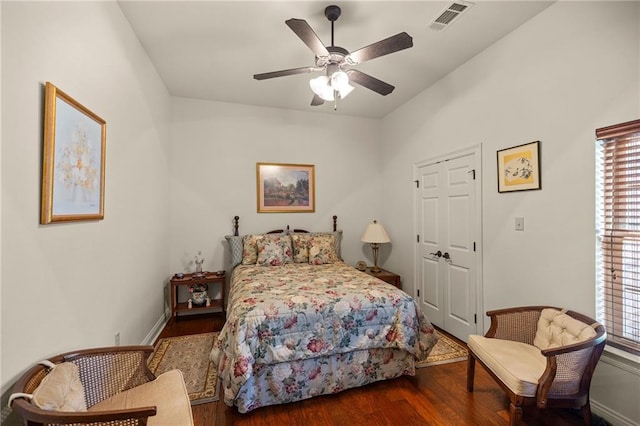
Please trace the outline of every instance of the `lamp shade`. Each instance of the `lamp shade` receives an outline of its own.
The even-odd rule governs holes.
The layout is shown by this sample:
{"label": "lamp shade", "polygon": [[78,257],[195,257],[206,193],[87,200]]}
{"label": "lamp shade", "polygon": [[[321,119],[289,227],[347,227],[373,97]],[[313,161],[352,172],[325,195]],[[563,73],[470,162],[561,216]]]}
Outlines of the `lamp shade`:
{"label": "lamp shade", "polygon": [[331,77],[331,85],[334,89],[338,91],[342,90],[348,86],[349,86],[349,78],[347,74],[343,71],[338,71],[334,73],[333,73]]}
{"label": "lamp shade", "polygon": [[354,89],[354,87],[348,84],[340,90],[338,92],[340,96],[340,99],[343,99],[351,93]]}
{"label": "lamp shade", "polygon": [[363,234],[362,233],[361,241],[367,243],[387,243],[391,242],[391,241],[382,224],[380,224],[375,219],[372,223],[368,224]]}
{"label": "lamp shade", "polygon": [[327,101],[334,101],[334,90],[331,86],[329,77],[325,76],[320,76],[310,80],[310,86],[313,92],[324,100]]}

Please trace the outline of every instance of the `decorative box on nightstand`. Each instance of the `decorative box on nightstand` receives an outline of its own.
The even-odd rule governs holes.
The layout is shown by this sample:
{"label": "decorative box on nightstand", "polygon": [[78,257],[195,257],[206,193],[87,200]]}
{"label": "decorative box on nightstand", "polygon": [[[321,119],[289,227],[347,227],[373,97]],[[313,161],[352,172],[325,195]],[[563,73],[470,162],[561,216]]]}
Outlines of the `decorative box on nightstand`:
{"label": "decorative box on nightstand", "polygon": [[365,271],[362,271],[369,275],[373,276],[386,282],[393,285],[399,289],[402,289],[402,285],[400,276],[392,272],[383,269],[379,272],[373,272],[371,267],[367,267]]}

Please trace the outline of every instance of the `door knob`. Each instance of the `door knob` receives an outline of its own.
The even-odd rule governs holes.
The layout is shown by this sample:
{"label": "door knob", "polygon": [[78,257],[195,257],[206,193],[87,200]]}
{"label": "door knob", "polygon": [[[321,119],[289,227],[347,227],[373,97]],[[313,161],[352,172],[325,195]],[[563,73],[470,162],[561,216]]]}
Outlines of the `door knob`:
{"label": "door knob", "polygon": [[448,252],[446,252],[443,254],[443,258],[448,262],[451,262],[452,260]]}
{"label": "door knob", "polygon": [[442,257],[442,253],[439,249],[436,253],[430,253],[430,255],[435,256],[439,258]]}

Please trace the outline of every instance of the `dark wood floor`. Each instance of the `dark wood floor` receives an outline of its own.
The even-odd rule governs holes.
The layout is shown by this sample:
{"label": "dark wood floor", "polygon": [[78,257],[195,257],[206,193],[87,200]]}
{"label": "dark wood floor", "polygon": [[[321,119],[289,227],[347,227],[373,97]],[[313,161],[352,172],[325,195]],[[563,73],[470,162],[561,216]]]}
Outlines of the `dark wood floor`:
{"label": "dark wood floor", "polygon": [[[335,395],[323,396],[295,403],[261,408],[247,414],[242,414],[220,402],[215,402],[193,406],[195,426],[231,425],[272,426],[298,425],[311,426],[380,425],[508,425],[508,400],[501,389],[480,366],[476,366],[475,390],[472,394],[466,391],[466,361],[418,369],[415,377],[406,377],[375,383],[359,388],[347,390]],[[159,336],[167,337],[221,330],[224,320],[222,315],[213,315],[172,319]],[[558,425],[582,425],[581,417],[572,410],[541,410],[526,407],[523,424],[527,426],[536,425],[553,426]],[[606,424],[596,417],[594,424]]]}

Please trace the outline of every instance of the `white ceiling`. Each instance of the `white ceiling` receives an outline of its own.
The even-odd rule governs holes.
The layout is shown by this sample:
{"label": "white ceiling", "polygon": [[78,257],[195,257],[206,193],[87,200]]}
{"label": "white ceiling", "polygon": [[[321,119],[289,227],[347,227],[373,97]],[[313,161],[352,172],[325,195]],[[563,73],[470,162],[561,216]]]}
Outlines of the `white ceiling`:
{"label": "white ceiling", "polygon": [[[427,1],[343,1],[339,2],[293,1],[144,1],[120,0],[119,4],[171,94],[176,96],[261,106],[379,118],[383,117],[492,44],[553,3],[548,1],[479,1],[443,31],[433,31],[428,25],[453,2]],[[331,44],[331,25],[324,15],[325,6],[337,3],[343,11],[335,26],[335,45],[352,51],[404,31],[413,37],[414,47],[357,65],[358,69],[397,87],[390,95],[382,96],[359,85],[347,98],[338,102],[338,110],[334,113],[332,101],[317,107],[310,106],[312,95],[308,81],[321,73],[303,74],[258,81],[253,79],[253,74],[314,65],[314,55],[284,22],[291,17],[306,20],[326,46]]]}

